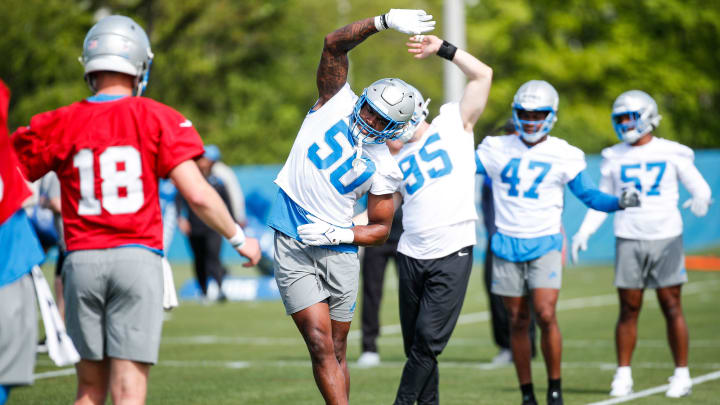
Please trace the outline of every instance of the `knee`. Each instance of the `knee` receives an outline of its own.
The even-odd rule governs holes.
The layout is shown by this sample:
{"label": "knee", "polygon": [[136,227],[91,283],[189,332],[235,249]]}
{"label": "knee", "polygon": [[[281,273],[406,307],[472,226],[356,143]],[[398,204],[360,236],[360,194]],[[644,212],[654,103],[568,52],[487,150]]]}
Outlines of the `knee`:
{"label": "knee", "polygon": [[666,319],[670,320],[674,320],[680,318],[682,318],[683,314],[682,312],[682,308],[679,301],[675,300],[669,302],[665,302],[662,307],[664,315],[665,315]]}
{"label": "knee", "polygon": [[333,339],[333,348],[335,357],[339,363],[341,363],[345,361],[346,355],[346,350],[347,344],[346,340]]}
{"label": "knee", "polygon": [[513,311],[508,313],[510,323],[510,327],[512,332],[520,333],[524,333],[529,327],[530,321],[530,313],[523,311]]}
{"label": "knee", "polygon": [[334,356],[336,355],[333,349],[333,344],[332,339],[320,330],[316,329],[313,329],[307,333],[305,337],[307,346],[313,362],[316,363],[324,361],[329,356]]}
{"label": "knee", "polygon": [[632,321],[636,321],[639,315],[641,309],[641,305],[629,303],[622,303],[620,311],[620,321],[623,322]]}
{"label": "knee", "polygon": [[551,306],[544,306],[546,307],[539,308],[536,312],[538,325],[543,329],[545,329],[556,323],[556,314],[555,309]]}

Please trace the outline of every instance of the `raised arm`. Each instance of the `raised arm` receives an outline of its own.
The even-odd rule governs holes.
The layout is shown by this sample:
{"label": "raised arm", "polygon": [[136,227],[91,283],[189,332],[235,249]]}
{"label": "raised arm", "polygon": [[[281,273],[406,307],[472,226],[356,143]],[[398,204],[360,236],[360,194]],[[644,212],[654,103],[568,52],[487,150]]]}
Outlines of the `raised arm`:
{"label": "raised arm", "polygon": [[324,46],[317,72],[316,80],[319,94],[318,101],[312,110],[317,110],[338,92],[347,81],[348,69],[349,64],[347,54],[352,49],[374,33],[390,28],[409,34],[418,34],[432,30],[435,24],[431,15],[427,15],[423,10],[392,9],[386,14],[354,22],[330,33],[325,37]]}
{"label": "raised arm", "polygon": [[493,72],[491,68],[467,52],[452,45],[433,35],[418,35],[411,37],[411,42],[407,43],[409,53],[413,53],[415,58],[421,59],[435,54],[448,60],[458,66],[468,79],[460,104],[460,112],[465,130],[470,132],[485,108],[490,90]]}

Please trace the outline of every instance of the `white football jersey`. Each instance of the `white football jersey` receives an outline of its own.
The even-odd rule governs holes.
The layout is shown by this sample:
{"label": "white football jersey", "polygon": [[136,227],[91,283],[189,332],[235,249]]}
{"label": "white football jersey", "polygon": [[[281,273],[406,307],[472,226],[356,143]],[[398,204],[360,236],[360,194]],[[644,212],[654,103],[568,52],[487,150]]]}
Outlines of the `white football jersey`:
{"label": "white football jersey", "polygon": [[492,181],[496,225],[500,233],[515,238],[533,238],[561,233],[561,217],[564,204],[565,185],[576,177],[586,166],[584,153],[564,140],[550,136],[544,141],[530,148],[523,143],[518,135],[511,135],[486,137],[477,149],[477,157]]}
{"label": "white football jersey", "polygon": [[443,257],[462,248],[476,243],[475,223],[477,215],[474,203],[476,166],[474,154],[474,141],[472,132],[465,131],[461,117],[458,103],[451,103],[441,106],[439,114],[417,141],[406,144],[395,157],[403,174],[403,179],[399,190],[403,198],[403,231],[398,246],[398,251],[408,256],[419,259],[427,259]]}
{"label": "white football jersey", "polygon": [[347,83],[317,111],[309,112],[301,127],[285,164],[274,182],[297,204],[311,214],[331,224],[342,227],[352,227],[353,208],[357,199],[369,192],[376,195],[390,194],[396,191],[402,176],[394,160],[385,144],[367,144],[362,147],[362,159],[356,167],[352,167],[356,152],[355,143],[349,131],[349,117],[358,98]]}
{"label": "white football jersey", "polygon": [[710,199],[711,190],[694,165],[694,154],[691,149],[674,141],[653,137],[649,143],[639,146],[631,146],[626,143],[620,143],[602,150],[602,157],[600,190],[619,197],[624,188],[635,187],[641,192],[641,206],[617,211],[614,218],[614,229],[616,237],[644,240],[656,240],[670,238],[682,234],[682,221],[678,206],[679,193],[678,186],[679,178],[693,196]]}

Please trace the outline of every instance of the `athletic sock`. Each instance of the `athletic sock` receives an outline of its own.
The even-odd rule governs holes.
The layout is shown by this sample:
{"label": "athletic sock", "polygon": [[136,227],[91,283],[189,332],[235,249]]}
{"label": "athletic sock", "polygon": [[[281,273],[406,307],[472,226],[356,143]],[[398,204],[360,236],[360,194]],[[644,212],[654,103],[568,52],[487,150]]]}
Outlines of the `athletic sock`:
{"label": "athletic sock", "polygon": [[631,367],[629,366],[619,366],[616,371],[617,376],[624,379],[631,378],[632,374],[631,373]]}
{"label": "athletic sock", "polygon": [[4,385],[0,385],[0,405],[4,405],[7,401],[9,396],[9,394],[11,387]]}
{"label": "athletic sock", "polygon": [[560,392],[561,390],[561,378],[557,378],[559,379],[549,379],[548,382],[548,391],[551,392],[555,391]]}
{"label": "athletic sock", "polygon": [[536,398],[535,400],[533,385],[532,383],[527,383],[529,384],[524,384],[520,385],[521,393],[522,393],[523,403],[536,403]]}
{"label": "athletic sock", "polygon": [[690,377],[689,370],[687,366],[683,367],[676,367],[674,371],[674,377],[685,378],[689,379]]}

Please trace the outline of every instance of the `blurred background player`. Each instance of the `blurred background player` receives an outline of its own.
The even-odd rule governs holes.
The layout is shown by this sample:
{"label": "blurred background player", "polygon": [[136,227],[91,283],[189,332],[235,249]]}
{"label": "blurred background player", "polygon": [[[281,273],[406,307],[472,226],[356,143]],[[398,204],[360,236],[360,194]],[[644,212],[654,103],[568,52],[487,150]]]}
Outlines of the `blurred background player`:
{"label": "blurred background player", "polygon": [[[612,123],[618,137],[623,142],[602,150],[600,190],[617,196],[626,188],[634,188],[643,195],[642,207],[632,208],[616,214],[614,220],[614,231],[616,238],[615,267],[615,281],[620,301],[620,311],[615,332],[618,367],[611,385],[610,396],[625,396],[632,392],[633,383],[630,365],[637,338],[637,325],[645,288],[654,288],[667,324],[667,335],[676,368],[665,395],[676,398],[690,394],[692,385],[688,369],[689,335],[681,304],[681,287],[687,281],[682,236],[682,219],[677,207],[679,195],[678,179],[693,196],[682,207],[689,207],[694,215],[701,217],[706,215],[711,201],[711,189],[694,164],[694,154],[691,149],[676,142],[653,136],[652,132],[658,127],[661,118],[655,100],[644,91],[630,90],[618,96],[612,107]],[[588,240],[606,218],[606,213],[589,210],[579,230],[573,238],[572,257],[577,262],[578,251],[587,249]]]}
{"label": "blurred background player", "polygon": [[[483,218],[483,224],[486,230],[487,240],[483,271],[484,284],[490,310],[491,330],[494,342],[499,349],[498,353],[492,360],[492,364],[501,365],[512,363],[512,351],[510,345],[510,321],[503,300],[502,296],[492,293],[492,259],[491,240],[497,229],[495,225],[495,217],[492,186],[492,182],[488,176],[482,176],[480,188],[480,205]],[[512,118],[508,119],[502,127],[497,128],[491,136],[517,134]],[[529,338],[531,342],[531,355],[534,359],[536,352],[535,342],[536,330],[534,315],[530,313],[531,318],[529,328]]]}
{"label": "blurred background player", "polygon": [[[362,352],[357,361],[358,366],[365,367],[373,367],[379,365],[381,360],[377,344],[377,339],[380,333],[380,310],[383,293],[383,287],[385,274],[390,258],[394,260],[397,268],[397,246],[402,230],[402,208],[397,208],[393,217],[392,226],[386,242],[379,246],[368,246],[363,250],[361,262],[362,286],[361,329],[361,346]],[[391,155],[396,154],[399,150],[394,142],[387,142]],[[363,224],[367,223],[367,215],[365,211]],[[400,201],[394,201],[395,206],[400,206]],[[357,224],[361,222],[353,221]]]}
{"label": "blurred background player", "polygon": [[[197,280],[206,303],[208,298],[208,282],[211,277],[216,281],[218,289],[217,301],[225,301],[226,297],[222,289],[223,278],[228,274],[227,270],[223,265],[220,257],[222,244],[222,236],[211,227],[206,224],[199,216],[189,209],[188,203],[180,196],[181,211],[185,216],[179,217],[178,224],[182,232],[188,237],[194,259],[194,267]],[[220,197],[231,214],[234,214],[231,207],[230,197],[224,182],[212,174],[214,165],[220,159],[220,152],[216,145],[207,145],[202,157],[197,160],[197,165],[208,183],[212,186]]]}
{"label": "blurred background player", "polygon": [[439,115],[430,123],[426,122],[429,102],[416,90],[415,107],[410,126],[397,142],[405,144],[395,157],[403,174],[399,192],[402,198],[403,230],[398,247],[399,308],[405,353],[407,357],[395,401],[395,405],[439,404],[439,374],[437,357],[441,354],[452,334],[462,307],[473,263],[473,247],[476,243],[475,172],[473,127],[485,108],[492,81],[492,69],[465,51],[433,35],[418,35],[411,38],[407,49],[417,60],[436,55],[452,62],[464,73],[468,80],[460,101],[447,103],[440,107]]}
{"label": "blurred background player", "polygon": [[[280,187],[268,223],[275,231],[275,276],[287,314],[291,315],[307,344],[317,385],[327,404],[348,404],[350,380],[346,359],[347,336],[356,304],[359,274],[357,245],[380,245],[388,238],[394,211],[393,194],[399,185],[401,174],[385,143],[403,132],[414,110],[414,94],[411,87],[399,79],[381,79],[367,87],[359,99],[347,83],[349,63],[347,53],[371,35],[388,28],[411,34],[426,32],[433,29],[435,22],[424,11],[395,9],[386,14],[354,22],[326,35],[316,78],[319,95],[317,102],[308,113],[296,138],[287,160],[274,182]],[[353,208],[357,200],[368,193],[368,225],[352,226]]]}
{"label": "blurred background player", "polygon": [[0,395],[0,405],[6,404],[11,388],[32,384],[36,356],[37,322],[35,295],[31,273],[32,268],[44,260],[43,250],[35,234],[25,211],[21,207],[23,202],[32,194],[20,172],[20,165],[9,139],[7,129],[7,117],[10,94],[4,82],[0,79],[0,247],[0,316]]}
{"label": "blurred background player", "polygon": [[541,346],[548,376],[547,404],[553,405],[562,404],[561,375],[562,340],[555,312],[562,276],[562,244],[561,222],[565,184],[586,205],[602,211],[613,211],[640,204],[635,190],[623,192],[620,198],[597,191],[584,173],[586,165],[583,152],[563,140],[548,135],[557,119],[559,97],[554,87],[545,81],[531,80],[520,87],[514,97],[512,105],[513,121],[518,134],[485,138],[476,151],[478,171],[490,177],[493,185],[493,194],[497,232],[492,236],[491,247],[493,254],[493,279],[492,292],[502,296],[510,318],[512,352],[524,404],[536,404],[532,382],[530,363],[531,347],[528,335],[531,307],[534,311],[541,330]]}
{"label": "blurred background player", "polygon": [[[219,148],[215,145],[207,145],[205,150],[214,149],[217,156],[211,168],[211,174],[222,182],[228,194],[230,203],[230,209],[236,221],[241,227],[245,228],[247,224],[247,217],[244,193],[237,177],[233,169],[221,160],[222,156]],[[214,150],[212,153],[215,154]]]}
{"label": "blurred background player", "polygon": [[103,404],[109,390],[114,403],[144,404],[150,366],[157,362],[162,323],[163,274],[161,264],[163,245],[157,178],[170,176],[193,210],[229,240],[239,253],[256,263],[260,255],[257,241],[244,235],[240,227],[235,223],[218,195],[204,179],[193,159],[203,154],[202,143],[191,122],[170,107],[140,96],[146,84],[153,55],[145,31],[131,19],[123,16],[107,16],[90,28],[83,45],[82,61],[86,80],[94,95],[87,99],[56,110],[33,116],[29,126],[17,130],[12,139],[30,180],[36,180],[52,170],[57,173],[62,189],[62,212],[68,255],[63,266],[67,329],[82,359],[76,366],[78,386],[75,404]]}

